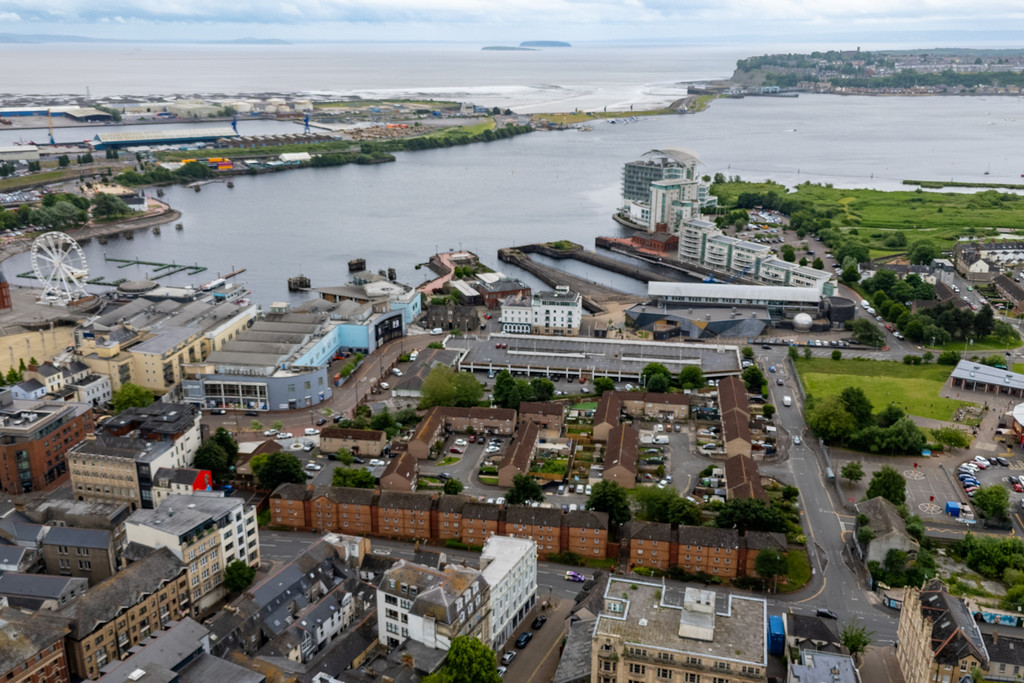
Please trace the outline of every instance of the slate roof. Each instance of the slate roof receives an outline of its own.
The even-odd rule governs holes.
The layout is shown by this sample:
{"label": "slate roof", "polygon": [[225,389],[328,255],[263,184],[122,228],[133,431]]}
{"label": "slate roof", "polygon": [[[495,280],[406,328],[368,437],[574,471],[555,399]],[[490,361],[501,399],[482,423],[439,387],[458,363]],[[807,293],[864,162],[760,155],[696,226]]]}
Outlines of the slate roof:
{"label": "slate roof", "polygon": [[550,402],[522,402],[518,409],[520,420],[526,415],[535,415],[554,416],[561,417],[564,413],[564,409],[562,403]]}
{"label": "slate roof", "polygon": [[326,497],[334,503],[342,503],[352,505],[369,506],[373,505],[376,495],[376,491],[372,489],[349,487],[336,487],[329,485],[319,485],[314,487],[308,495],[308,499],[313,500],[322,496]]}
{"label": "slate roof", "polygon": [[1001,633],[997,635],[989,633],[982,633],[983,641],[992,663],[1003,663],[1015,666],[1024,666],[1024,639],[1008,636]]}
{"label": "slate roof", "polygon": [[462,513],[463,508],[467,503],[475,501],[473,497],[461,495],[443,495],[439,497],[438,506],[438,511],[442,513],[446,512],[451,513]]}
{"label": "slate roof", "polygon": [[730,548],[739,548],[739,532],[734,529],[722,529],[714,527],[680,525],[678,529],[678,541],[681,546],[692,545],[707,547]]}
{"label": "slate roof", "polygon": [[612,428],[609,432],[604,466],[606,471],[613,467],[620,467],[635,475],[637,470],[639,434],[634,428],[628,425],[620,425]]}
{"label": "slate roof", "polygon": [[932,620],[931,646],[935,662],[945,665],[955,666],[966,656],[973,656],[985,666],[990,662],[989,655],[977,624],[963,601],[950,595],[940,579],[931,579],[920,592],[920,608],[924,617]]}
{"label": "slate roof", "polygon": [[605,512],[579,510],[565,513],[565,525],[570,527],[608,530],[609,526],[609,515]]}
{"label": "slate roof", "polygon": [[501,506],[492,503],[476,502],[468,502],[463,506],[462,513],[463,519],[498,520],[501,512]]}
{"label": "slate roof", "polygon": [[86,579],[67,576],[57,576],[11,572],[0,574],[0,594],[6,595],[48,599],[56,599],[63,595],[70,584],[76,583],[80,584],[87,583]]}
{"label": "slate roof", "polygon": [[540,427],[532,422],[527,424],[517,432],[509,449],[499,466],[499,470],[511,466],[520,473],[526,473],[529,469],[531,459],[536,446]]}
{"label": "slate roof", "polygon": [[800,640],[809,640],[828,643],[841,643],[838,634],[832,621],[820,617],[794,613],[786,614],[787,624],[787,635]]}
{"label": "slate roof", "polygon": [[50,528],[43,541],[43,545],[56,545],[106,550],[111,547],[111,535],[110,531],[100,530],[84,529],[69,527],[56,526]]}
{"label": "slate roof", "polygon": [[670,524],[634,520],[626,524],[625,531],[625,537],[631,540],[636,539],[670,542],[672,539],[672,528]]}
{"label": "slate roof", "polygon": [[385,432],[378,430],[345,428],[335,427],[323,428],[320,435],[322,440],[326,438],[371,441],[379,441],[386,438]]}
{"label": "slate roof", "polygon": [[24,547],[13,545],[0,545],[0,564],[7,565],[19,566],[28,550]]}
{"label": "slate roof", "polygon": [[271,498],[290,500],[306,500],[309,492],[308,488],[305,484],[295,483],[286,483],[278,486],[271,494]]}
{"label": "slate roof", "polygon": [[185,566],[168,548],[164,547],[151,552],[148,556],[129,565],[115,575],[96,585],[60,610],[60,614],[71,618],[71,639],[80,640],[92,632],[100,625],[111,621],[123,610],[137,604],[147,596],[157,591],[167,582],[172,581],[184,572]]}
{"label": "slate roof", "polygon": [[562,510],[558,508],[536,508],[526,505],[511,505],[506,510],[506,524],[539,525],[560,528],[563,514]]}
{"label": "slate roof", "polygon": [[33,658],[39,653],[63,638],[67,631],[65,621],[57,616],[42,612],[29,615],[10,607],[0,610],[0,673],[7,673]]}
{"label": "slate roof", "polygon": [[856,503],[857,513],[867,515],[869,521],[868,526],[874,533],[876,538],[894,533],[906,537],[905,523],[897,508],[886,499],[880,496]]}

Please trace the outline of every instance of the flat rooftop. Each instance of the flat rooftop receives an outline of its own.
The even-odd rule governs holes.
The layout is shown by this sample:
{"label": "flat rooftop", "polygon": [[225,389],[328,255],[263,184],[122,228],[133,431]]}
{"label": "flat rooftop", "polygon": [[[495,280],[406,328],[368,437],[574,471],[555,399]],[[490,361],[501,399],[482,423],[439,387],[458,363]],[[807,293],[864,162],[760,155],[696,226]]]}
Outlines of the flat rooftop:
{"label": "flat rooftop", "polygon": [[[741,364],[739,348],[735,346],[697,343],[631,341],[603,339],[552,337],[536,335],[516,335],[500,333],[481,339],[460,338],[447,341],[447,348],[466,350],[458,365],[460,370],[483,370],[508,368],[542,373],[551,372],[570,374],[638,376],[648,363],[657,362],[664,364],[673,374],[689,364],[701,367],[705,375],[718,376],[739,373]],[[495,348],[498,343],[506,344],[508,348]]]}
{"label": "flat rooftop", "polygon": [[125,523],[143,525],[182,537],[197,528],[209,523],[218,521],[237,507],[242,508],[242,499],[203,495],[171,495],[156,509],[137,509]]}
{"label": "flat rooftop", "polygon": [[[618,637],[626,644],[634,644],[679,653],[713,657],[726,661],[767,666],[766,636],[767,622],[767,604],[764,599],[727,594],[723,591],[705,591],[714,594],[714,614],[696,614],[683,608],[684,592],[659,584],[613,578],[609,580],[604,594],[605,604],[595,628],[595,637],[604,634]],[[705,627],[712,621],[714,635],[712,641],[679,636],[681,624]],[[610,611],[607,606],[611,600],[626,604],[621,616]]]}

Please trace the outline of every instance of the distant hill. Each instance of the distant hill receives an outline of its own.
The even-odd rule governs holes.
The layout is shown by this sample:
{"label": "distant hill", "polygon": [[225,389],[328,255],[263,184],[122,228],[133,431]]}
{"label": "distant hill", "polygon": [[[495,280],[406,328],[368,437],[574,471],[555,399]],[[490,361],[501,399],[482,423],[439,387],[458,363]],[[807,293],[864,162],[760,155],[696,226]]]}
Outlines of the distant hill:
{"label": "distant hill", "polygon": [[519,44],[522,47],[533,48],[556,47],[572,47],[570,43],[559,41],[525,41]]}
{"label": "distant hill", "polygon": [[482,48],[482,50],[499,51],[537,51],[533,48],[529,47],[503,46],[486,46]]}
{"label": "distant hill", "polygon": [[[20,34],[0,33],[0,44],[7,43],[30,44],[65,43],[116,43],[139,42],[136,40],[129,40],[106,38],[97,38],[75,35],[45,34]],[[289,45],[293,43],[281,39],[244,37],[236,39],[210,40],[184,40],[176,41],[166,40],[145,42],[200,44],[262,45]]]}

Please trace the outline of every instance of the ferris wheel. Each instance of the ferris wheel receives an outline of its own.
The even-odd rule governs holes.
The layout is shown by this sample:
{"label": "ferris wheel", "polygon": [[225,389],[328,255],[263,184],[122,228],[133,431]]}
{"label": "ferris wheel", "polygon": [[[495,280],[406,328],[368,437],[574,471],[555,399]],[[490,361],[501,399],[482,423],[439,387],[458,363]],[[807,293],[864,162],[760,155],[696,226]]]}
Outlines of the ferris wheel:
{"label": "ferris wheel", "polygon": [[85,256],[81,248],[75,240],[62,232],[53,231],[42,234],[34,240],[31,250],[31,260],[33,272],[44,288],[44,298],[67,303],[86,295],[83,283],[88,274]]}

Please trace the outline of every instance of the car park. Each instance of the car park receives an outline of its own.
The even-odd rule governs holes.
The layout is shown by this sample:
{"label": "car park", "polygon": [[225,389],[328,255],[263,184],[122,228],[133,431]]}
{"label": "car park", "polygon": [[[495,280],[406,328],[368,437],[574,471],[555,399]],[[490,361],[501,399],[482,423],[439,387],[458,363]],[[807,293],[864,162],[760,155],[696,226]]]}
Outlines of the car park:
{"label": "car park", "polygon": [[521,634],[517,639],[515,643],[515,646],[520,649],[525,648],[532,639],[533,635],[531,632],[528,631]]}
{"label": "car park", "polygon": [[465,450],[456,446],[454,446],[449,449],[450,454],[451,453],[456,454],[463,454]]}
{"label": "car park", "polygon": [[586,580],[585,576],[579,573],[572,571],[565,571],[565,579],[569,581],[576,582],[583,582]]}
{"label": "car park", "polygon": [[451,474],[447,472],[442,472],[437,475],[438,479],[445,480],[451,479]]}
{"label": "car park", "polygon": [[468,443],[465,439],[459,438],[455,440],[454,444],[457,446],[464,446],[468,445]]}
{"label": "car park", "polygon": [[485,450],[485,452],[491,454],[499,452],[501,449],[497,446],[488,446]]}
{"label": "car park", "polygon": [[355,464],[365,464],[365,460],[361,458],[357,457],[353,457],[352,462]]}
{"label": "car park", "polygon": [[1012,486],[1014,492],[1020,493],[1024,492],[1024,486],[1023,486],[1019,483],[1014,483]]}

